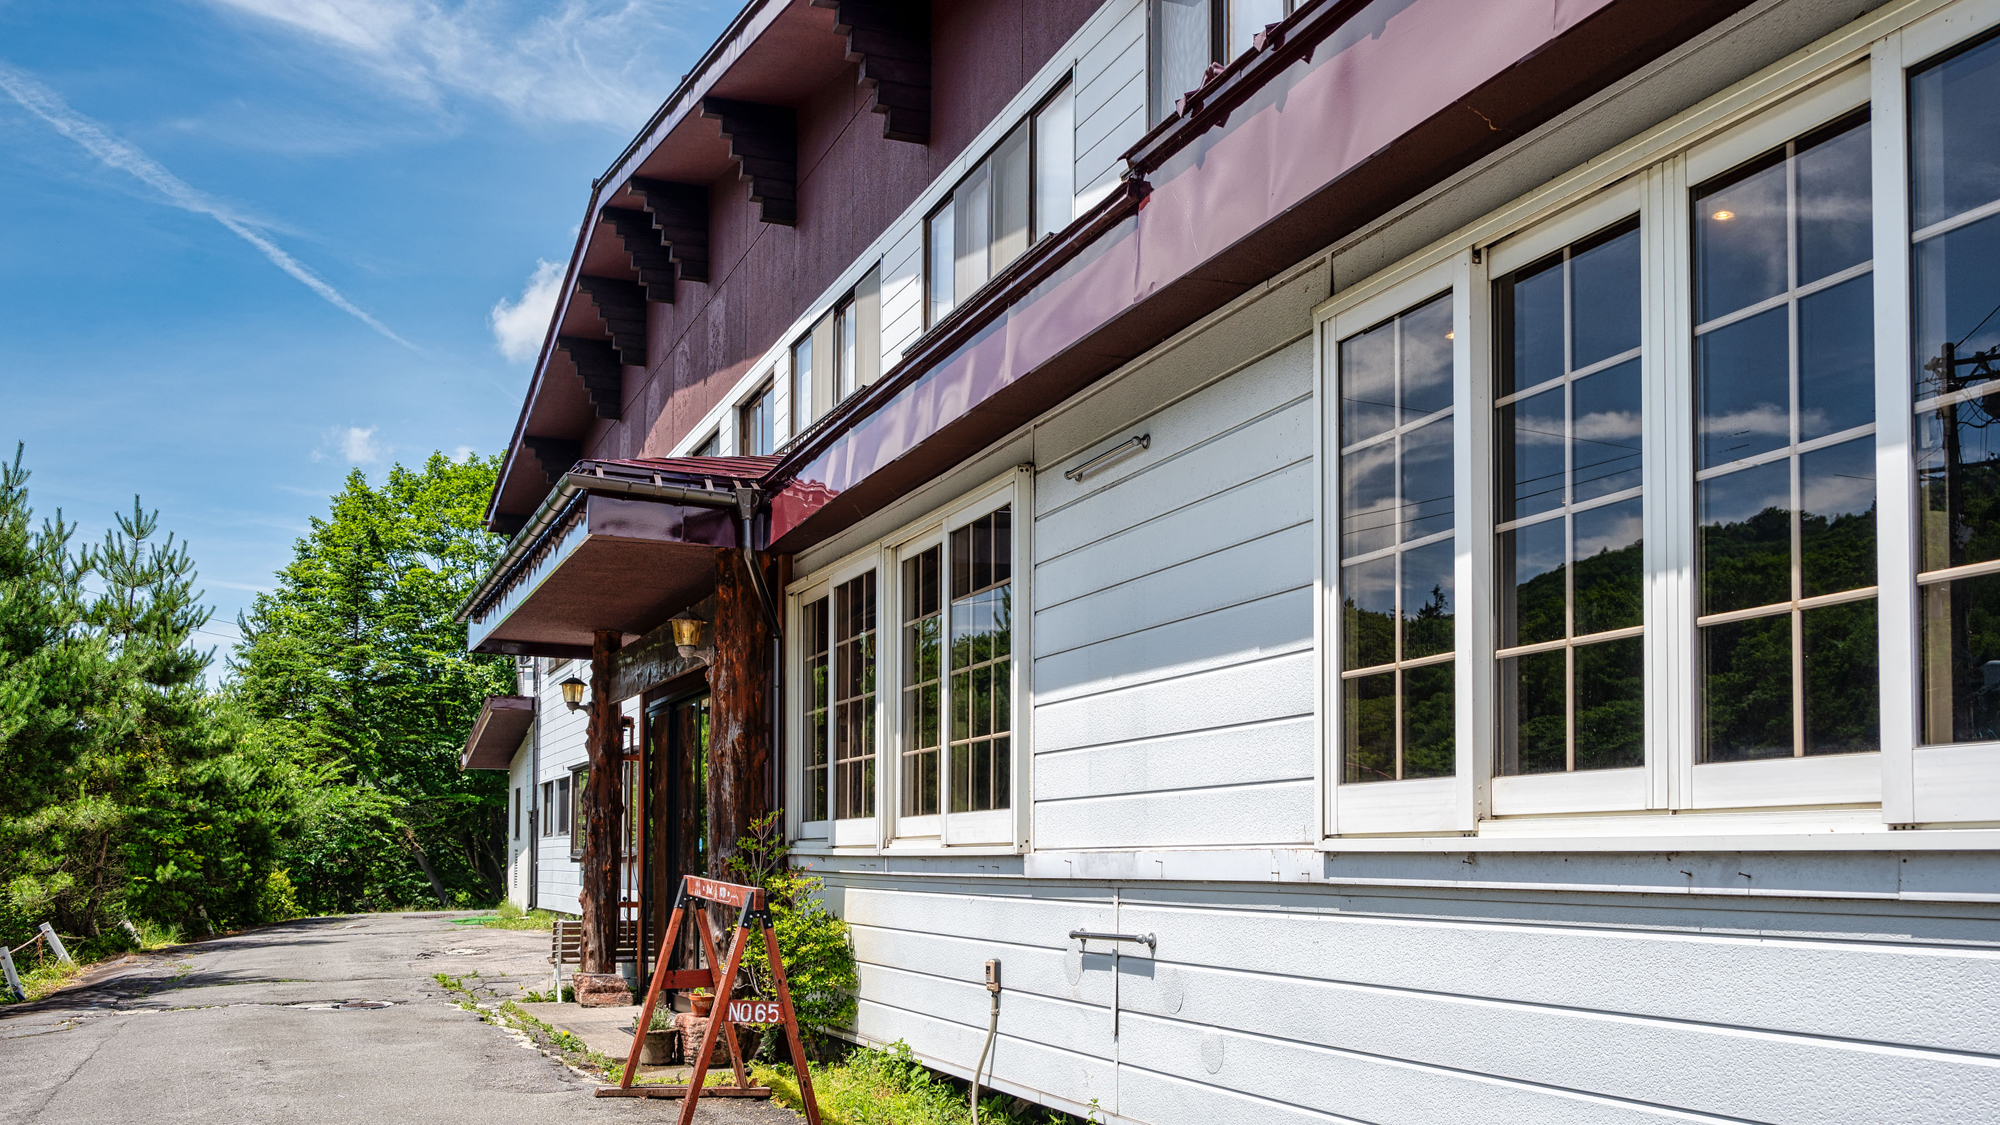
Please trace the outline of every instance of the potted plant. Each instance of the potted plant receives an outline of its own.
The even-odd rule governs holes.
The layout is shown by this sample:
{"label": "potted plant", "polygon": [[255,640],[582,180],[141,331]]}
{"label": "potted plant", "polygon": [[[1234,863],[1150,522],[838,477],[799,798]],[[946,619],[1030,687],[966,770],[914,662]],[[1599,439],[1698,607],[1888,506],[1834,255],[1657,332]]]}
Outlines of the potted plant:
{"label": "potted plant", "polygon": [[709,1017],[715,998],[712,990],[705,988],[698,988],[691,993],[690,998],[693,1014],[698,1018],[705,1019]]}
{"label": "potted plant", "polygon": [[674,1023],[674,1014],[668,1005],[659,1005],[653,1012],[642,1047],[640,1061],[643,1065],[670,1065],[674,1060],[678,1031]]}

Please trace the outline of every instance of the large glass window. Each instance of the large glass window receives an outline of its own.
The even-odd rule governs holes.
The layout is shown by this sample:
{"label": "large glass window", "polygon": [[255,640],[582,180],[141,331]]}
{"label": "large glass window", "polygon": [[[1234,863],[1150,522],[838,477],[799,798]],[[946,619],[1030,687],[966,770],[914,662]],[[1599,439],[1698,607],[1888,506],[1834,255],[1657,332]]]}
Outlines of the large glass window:
{"label": "large glass window", "polygon": [[1875,510],[1870,127],[1865,115],[1836,122],[1695,189],[1693,193],[1699,612],[1703,725],[1698,760],[1708,763],[1879,749]]}
{"label": "large glass window", "polygon": [[803,819],[810,822],[828,820],[830,788],[829,717],[831,689],[829,670],[829,598],[821,597],[806,604],[801,611],[802,681],[803,703],[801,729],[803,784]]}
{"label": "large glass window", "polygon": [[1003,809],[1010,806],[1012,561],[1011,507],[1002,507],[950,532],[950,746],[951,812]]}
{"label": "large glass window", "polygon": [[1340,408],[1340,588],[1342,596],[1342,780],[1346,783],[1445,776],[1455,773],[1452,300],[1447,292],[1338,343]]}
{"label": "large glass window", "polygon": [[1629,767],[1643,764],[1642,471],[1640,341],[1641,298],[1639,230],[1636,220],[1620,224],[1510,273],[1495,284],[1498,479],[1497,514],[1498,774],[1509,775]]}
{"label": "large glass window", "polygon": [[1151,123],[1156,124],[1174,111],[1177,99],[1201,86],[1209,65],[1230,60],[1253,48],[1255,36],[1268,25],[1282,20],[1294,6],[1294,0],[1151,0]]}
{"label": "large glass window", "polygon": [[925,273],[927,324],[936,324],[960,303],[1025,253],[1034,241],[1069,224],[1074,212],[1075,121],[1073,91],[1066,76],[1061,87],[1035,112],[1015,127],[954,189],[951,196],[926,219]]}
{"label": "large glass window", "polygon": [[836,817],[840,820],[874,816],[876,745],[875,697],[876,575],[872,570],[838,586],[834,592],[834,626],[833,726],[835,771]]}
{"label": "large glass window", "polygon": [[2000,39],[1989,39],[1912,72],[1909,91],[1913,255],[1915,434],[1917,471],[1923,742],[1940,743],[2000,740]]}
{"label": "large glass window", "polygon": [[819,415],[816,409],[819,373],[815,366],[813,334],[809,334],[794,343],[790,351],[792,376],[791,392],[792,430],[795,436],[812,423]]}
{"label": "large glass window", "polygon": [[739,407],[739,428],[738,453],[747,456],[769,455],[775,449],[774,428],[774,388],[772,383],[767,382]]}
{"label": "large glass window", "polygon": [[902,816],[929,816],[939,812],[939,771],[942,691],[941,652],[941,546],[933,546],[902,562],[903,621],[902,626]]}

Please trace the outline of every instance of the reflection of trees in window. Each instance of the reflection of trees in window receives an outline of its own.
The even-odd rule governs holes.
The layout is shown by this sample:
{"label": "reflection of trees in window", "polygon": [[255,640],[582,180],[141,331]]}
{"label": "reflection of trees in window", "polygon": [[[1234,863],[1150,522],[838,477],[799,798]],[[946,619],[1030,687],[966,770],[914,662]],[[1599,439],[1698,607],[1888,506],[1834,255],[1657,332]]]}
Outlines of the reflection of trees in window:
{"label": "reflection of trees in window", "polygon": [[1003,507],[950,532],[950,746],[951,812],[965,812],[1008,808],[1011,802],[1011,507]]}
{"label": "reflection of trees in window", "polygon": [[829,598],[821,597],[806,605],[801,613],[804,668],[803,682],[802,763],[804,778],[804,818],[808,821],[826,820],[829,814],[830,748],[828,717],[831,689],[829,673]]}
{"label": "reflection of trees in window", "polygon": [[833,726],[835,775],[835,817],[845,819],[874,816],[875,762],[875,671],[876,591],[875,572],[870,571],[837,587],[834,602],[835,645],[833,687]]}
{"label": "reflection of trees in window", "polygon": [[1448,292],[1339,343],[1341,405],[1341,527],[1343,783],[1448,776],[1455,772],[1453,568],[1452,305]]}
{"label": "reflection of trees in window", "polygon": [[2000,216],[1989,213],[2000,192],[1992,170],[2000,159],[2000,39],[1991,39],[1910,73],[1914,318],[1917,469],[1923,740],[1928,743],[2000,740],[2000,425],[2000,385],[1992,382],[2000,373]]}
{"label": "reflection of trees in window", "polygon": [[1879,748],[1876,618],[1870,127],[1864,110],[1781,146],[1693,190],[1695,238],[1699,653],[1703,686],[1702,762],[1719,762],[1866,751]]}
{"label": "reflection of trees in window", "polygon": [[1515,271],[1494,284],[1499,333],[1496,394],[1499,456],[1498,773],[1523,774],[1635,766],[1643,763],[1642,547],[1639,230],[1630,219]]}

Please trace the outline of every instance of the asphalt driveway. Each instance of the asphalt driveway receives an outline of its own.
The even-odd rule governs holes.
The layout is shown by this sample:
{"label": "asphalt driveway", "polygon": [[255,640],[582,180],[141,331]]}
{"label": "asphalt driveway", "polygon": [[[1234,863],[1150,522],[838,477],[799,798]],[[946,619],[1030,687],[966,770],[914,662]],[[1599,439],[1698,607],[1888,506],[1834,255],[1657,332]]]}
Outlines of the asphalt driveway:
{"label": "asphalt driveway", "polygon": [[[548,985],[547,935],[452,924],[453,914],[362,915],[303,920],[134,957],[93,971],[78,985],[37,1003],[0,1008],[0,1121],[51,1125],[114,1122],[434,1123],[674,1121],[682,1104],[677,1100],[595,1099],[590,1081],[510,1033],[455,1005],[433,975],[478,976],[483,986],[504,997]],[[716,1099],[699,1103],[698,1121],[789,1125],[804,1119],[768,1102]],[[386,1007],[340,1008],[352,1001],[386,1002]]]}

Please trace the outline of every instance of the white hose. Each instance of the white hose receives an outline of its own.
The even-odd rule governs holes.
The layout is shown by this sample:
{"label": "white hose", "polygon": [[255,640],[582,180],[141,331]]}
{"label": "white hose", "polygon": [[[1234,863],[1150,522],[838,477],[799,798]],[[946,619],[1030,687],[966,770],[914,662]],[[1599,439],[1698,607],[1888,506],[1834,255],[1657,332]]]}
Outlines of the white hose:
{"label": "white hose", "polygon": [[972,1076],[970,1089],[972,1125],[978,1125],[980,1076],[983,1070],[997,1030],[997,1020],[999,1008],[999,993],[995,989],[991,994],[989,1029],[979,1059]]}

